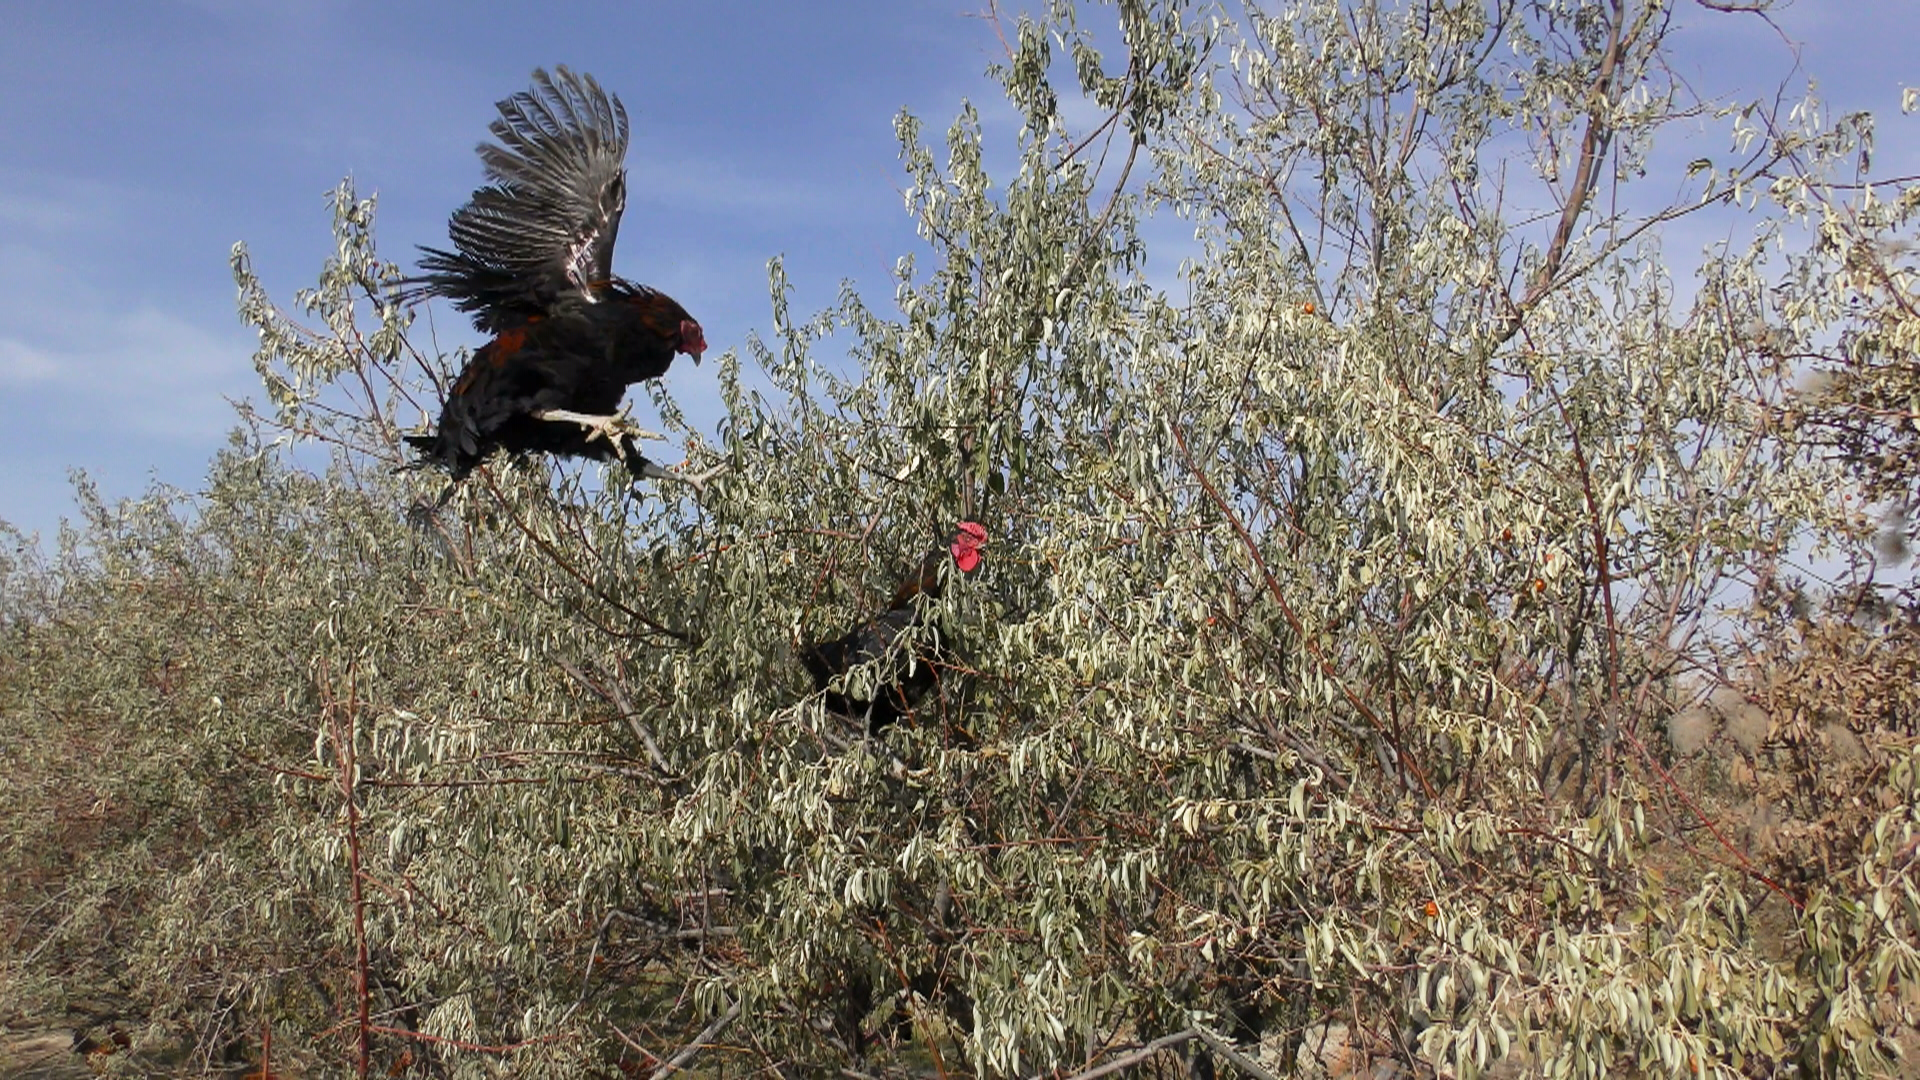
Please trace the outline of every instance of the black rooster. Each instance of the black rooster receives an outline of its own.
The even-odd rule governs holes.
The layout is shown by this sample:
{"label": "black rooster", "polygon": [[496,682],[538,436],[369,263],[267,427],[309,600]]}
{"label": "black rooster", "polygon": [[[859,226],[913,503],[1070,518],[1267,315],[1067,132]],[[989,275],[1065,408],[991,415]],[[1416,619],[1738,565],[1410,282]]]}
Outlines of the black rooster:
{"label": "black rooster", "polygon": [[663,375],[679,352],[698,361],[706,346],[701,326],[673,298],[612,275],[612,254],[626,196],[624,160],[629,132],[626,110],[591,78],[561,67],[533,72],[534,88],[502,100],[490,131],[498,141],[477,147],[490,185],[480,188],[449,220],[454,252],[425,247],[412,295],[448,298],[493,339],[475,353],[453,386],[433,434],[406,437],[422,454],[417,464],[443,467],[456,484],[495,449],[621,460],[635,476],[688,480],[699,490],[701,477],[684,477],[659,468],[639,453],[619,407],[629,384]]}
{"label": "black rooster", "polygon": [[[812,677],[817,691],[827,691],[824,704],[832,711],[854,719],[865,718],[869,732],[876,734],[907,715],[938,681],[938,667],[947,665],[947,655],[936,626],[931,641],[900,656],[894,646],[926,617],[924,605],[915,598],[939,599],[944,591],[944,571],[949,563],[961,573],[970,573],[979,565],[987,535],[982,525],[963,520],[948,547],[927,553],[916,570],[898,586],[887,609],[835,640],[802,646],[798,654],[802,664]],[[877,676],[879,688],[869,701],[829,690],[830,683],[856,666],[879,661],[883,666]]]}

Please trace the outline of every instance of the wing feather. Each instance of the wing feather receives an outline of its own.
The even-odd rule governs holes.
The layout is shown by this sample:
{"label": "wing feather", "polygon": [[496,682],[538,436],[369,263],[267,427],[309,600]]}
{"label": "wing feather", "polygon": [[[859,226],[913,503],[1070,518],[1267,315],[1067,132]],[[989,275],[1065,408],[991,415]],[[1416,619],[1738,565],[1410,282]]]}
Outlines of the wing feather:
{"label": "wing feather", "polygon": [[477,147],[489,184],[475,191],[470,201],[452,215],[449,230],[455,251],[424,249],[422,292],[446,297],[473,314],[481,329],[495,332],[566,303],[598,301],[612,279],[612,255],[626,198],[624,161],[629,139],[628,115],[617,98],[604,91],[594,78],[558,65],[552,74],[536,69],[531,90],[517,93],[496,104],[499,116],[488,129],[497,141]]}

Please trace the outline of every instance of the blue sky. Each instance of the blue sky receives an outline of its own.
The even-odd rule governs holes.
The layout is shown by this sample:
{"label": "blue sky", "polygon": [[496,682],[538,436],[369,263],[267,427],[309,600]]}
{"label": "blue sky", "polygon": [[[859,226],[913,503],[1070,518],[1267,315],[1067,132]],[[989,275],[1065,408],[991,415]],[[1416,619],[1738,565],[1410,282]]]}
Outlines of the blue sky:
{"label": "blue sky", "polygon": [[[379,237],[387,257],[409,262],[414,244],[443,242],[446,216],[480,179],[472,146],[484,136],[494,100],[525,86],[532,67],[562,63],[594,73],[634,114],[630,197],[616,268],[676,296],[703,321],[715,354],[768,327],[765,261],[785,254],[802,313],[830,304],[840,280],[852,277],[879,304],[894,259],[917,246],[902,207],[892,116],[905,106],[942,132],[964,98],[998,100],[983,71],[1000,53],[980,0],[863,0],[838,4],[725,2],[524,4],[334,0],[157,0],[87,3],[10,0],[0,46],[0,399],[0,520],[46,533],[72,508],[68,470],[84,467],[109,497],[136,494],[155,478],[191,489],[232,421],[226,398],[252,396],[251,337],[237,322],[226,253],[242,239],[277,298],[310,281],[331,249],[323,197],[343,175],[380,199]],[[1881,113],[1882,169],[1913,161],[1920,120],[1897,117],[1900,86],[1920,84],[1920,4],[1910,0],[1798,0],[1778,20],[1835,103]],[[1793,65],[1787,46],[1756,20],[1717,20],[1718,31],[1687,40],[1679,67],[1702,91],[1769,92]],[[668,379],[675,396],[696,409],[712,373],[681,363]],[[436,318],[443,343],[471,341],[462,321],[443,310]]]}

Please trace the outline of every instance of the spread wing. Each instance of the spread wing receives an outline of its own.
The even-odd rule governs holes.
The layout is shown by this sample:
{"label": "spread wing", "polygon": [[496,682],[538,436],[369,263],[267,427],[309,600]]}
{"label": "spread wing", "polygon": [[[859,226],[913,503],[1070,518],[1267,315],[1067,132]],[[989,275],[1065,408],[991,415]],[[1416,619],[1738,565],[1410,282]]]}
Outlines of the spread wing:
{"label": "spread wing", "polygon": [[612,253],[626,196],[624,162],[629,136],[628,116],[618,99],[606,93],[593,78],[558,65],[552,75],[536,69],[533,88],[498,102],[499,117],[489,128],[498,142],[477,147],[490,184],[481,188],[450,219],[454,252],[423,248],[421,292],[450,299],[484,331],[498,332],[569,302],[595,302],[611,280]]}

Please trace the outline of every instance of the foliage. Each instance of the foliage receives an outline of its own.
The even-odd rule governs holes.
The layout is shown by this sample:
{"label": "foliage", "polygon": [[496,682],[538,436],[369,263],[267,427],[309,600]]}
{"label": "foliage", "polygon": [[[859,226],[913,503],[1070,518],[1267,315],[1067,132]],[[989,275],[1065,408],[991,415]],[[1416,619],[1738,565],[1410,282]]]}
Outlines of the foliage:
{"label": "foliage", "polygon": [[[1867,498],[1887,504],[1889,525],[1880,547],[1898,561],[1908,553],[1905,541],[1920,536],[1920,465],[1920,319],[1920,295],[1909,232],[1920,207],[1920,186],[1908,184],[1875,185],[1864,176],[1873,149],[1872,128],[1864,126],[1842,145],[1858,154],[1858,174],[1835,178],[1822,172],[1786,177],[1775,186],[1786,210],[1815,231],[1817,240],[1797,261],[1782,288],[1782,306],[1798,332],[1783,341],[1807,367],[1810,377],[1785,417],[1788,424],[1804,425],[1803,440],[1831,449],[1860,478]],[[1904,112],[1920,109],[1920,91],[1909,88],[1903,97]],[[1803,331],[1842,322],[1840,333],[1824,338]]]}
{"label": "foliage", "polygon": [[[399,474],[398,430],[444,384],[446,365],[415,353],[367,201],[337,193],[335,256],[289,314],[272,304],[240,249],[234,267],[271,405],[215,464],[205,493],[91,508],[51,565],[8,563],[1,696],[20,737],[8,774],[9,860],[43,887],[3,894],[9,934],[48,942],[20,964],[21,985],[122,997],[142,1039],[256,1060],[271,1029],[275,1065],[538,1077],[639,1071],[702,1045],[713,1067],[863,1075],[1071,1072],[1159,1044],[1291,1072],[1336,1041],[1419,1074],[1478,1076],[1501,1058],[1533,1075],[1882,1075],[1917,985],[1919,798],[1907,677],[1920,653],[1899,604],[1857,626],[1788,569],[1799,552],[1858,553],[1872,523],[1838,495],[1861,475],[1874,497],[1896,496],[1870,435],[1834,444],[1794,387],[1810,354],[1874,360],[1827,402],[1878,417],[1878,379],[1910,376],[1902,279],[1849,276],[1827,228],[1805,256],[1779,258],[1800,221],[1854,221],[1913,200],[1835,179],[1871,134],[1868,120],[1702,107],[1665,74],[1670,12],[1663,4],[1555,0],[1409,5],[1312,0],[1239,18],[1128,0],[1097,33],[1066,3],[1016,24],[999,75],[1020,123],[1003,181],[982,115],[966,108],[937,152],[907,115],[898,130],[931,271],[902,259],[891,315],[847,291],[834,311],[798,321],[772,264],[773,333],[717,364],[727,419],[709,440],[656,391],[662,427],[730,470],[703,498],[540,462],[495,462],[424,528],[406,523],[433,478]],[[791,650],[874,610],[899,574],[964,516],[988,525],[988,563],[940,602],[967,659],[919,720],[870,740],[811,696]],[[1679,202],[1647,203],[1661,133],[1702,115],[1731,123],[1734,154],[1698,163]],[[1709,213],[1747,216],[1753,240],[1711,252],[1690,301],[1665,269],[1660,225]],[[1726,731],[1691,758],[1670,732],[1713,687],[1769,709],[1753,751]],[[1193,231],[1177,302],[1148,260],[1170,218]],[[1837,724],[1871,790],[1792,781],[1835,755]],[[263,432],[332,447],[324,475],[292,468]],[[1755,823],[1769,791],[1805,832],[1784,841]],[[1070,131],[1060,75],[1107,120]],[[56,821],[90,824],[62,862]]]}

